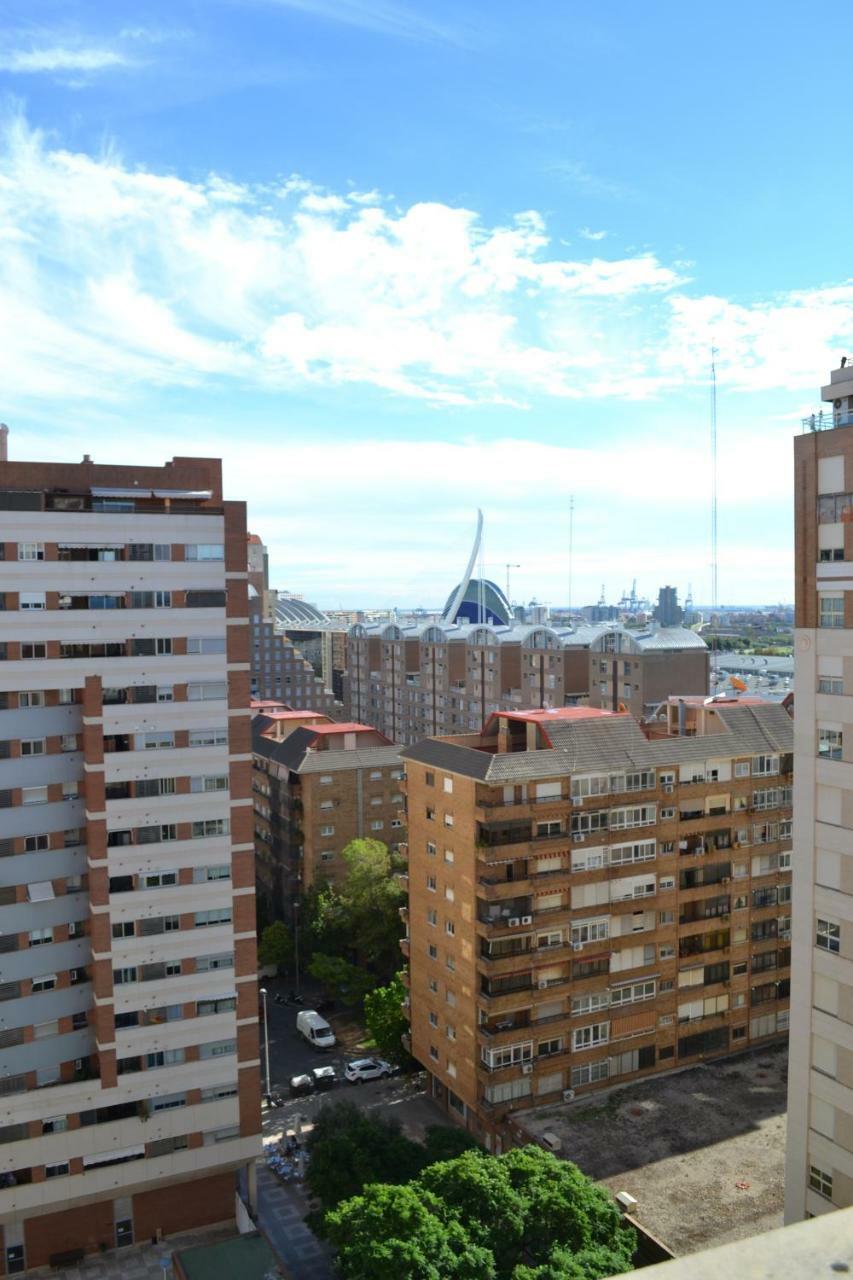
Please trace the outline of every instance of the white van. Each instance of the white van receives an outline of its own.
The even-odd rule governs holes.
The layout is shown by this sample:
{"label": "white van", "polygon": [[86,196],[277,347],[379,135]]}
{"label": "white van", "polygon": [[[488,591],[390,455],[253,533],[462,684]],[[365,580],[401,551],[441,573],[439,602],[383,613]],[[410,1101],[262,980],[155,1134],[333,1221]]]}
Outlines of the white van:
{"label": "white van", "polygon": [[302,1010],[297,1015],[296,1024],[297,1030],[313,1047],[324,1050],[332,1048],[336,1043],[336,1039],[330,1025],[314,1010]]}

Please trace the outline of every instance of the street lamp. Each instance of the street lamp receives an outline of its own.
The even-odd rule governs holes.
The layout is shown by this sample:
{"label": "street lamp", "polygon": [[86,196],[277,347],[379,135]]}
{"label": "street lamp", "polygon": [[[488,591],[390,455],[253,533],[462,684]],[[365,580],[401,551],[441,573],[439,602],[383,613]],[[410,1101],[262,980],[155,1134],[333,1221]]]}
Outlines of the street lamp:
{"label": "street lamp", "polygon": [[300,903],[298,898],[294,898],[292,903],[294,924],[294,946],[295,992],[298,996],[299,990],[299,925],[298,912]]}
{"label": "street lamp", "polygon": [[260,988],[260,994],[263,999],[264,1021],[265,1058],[266,1076],[266,1096],[268,1105],[271,1097],[270,1076],[269,1039],[267,1005],[267,998],[268,992],[266,988]]}

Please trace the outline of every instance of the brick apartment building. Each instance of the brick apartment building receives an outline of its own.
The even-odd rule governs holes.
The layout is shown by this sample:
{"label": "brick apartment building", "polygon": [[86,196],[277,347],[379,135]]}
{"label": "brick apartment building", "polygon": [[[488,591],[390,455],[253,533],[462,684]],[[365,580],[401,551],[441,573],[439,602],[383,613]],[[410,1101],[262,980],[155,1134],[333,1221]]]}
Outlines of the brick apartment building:
{"label": "brick apartment building", "polygon": [[352,718],[372,723],[394,741],[409,745],[423,738],[478,730],[494,711],[527,708],[554,708],[591,702],[617,711],[622,704],[639,716],[647,713],[672,693],[704,694],[708,692],[708,650],[701,638],[681,628],[670,628],[656,636],[611,626],[556,628],[540,625],[485,626],[433,623],[403,628],[395,624],[353,625],[348,634],[346,695]]}
{"label": "brick apartment building", "polygon": [[178,457],[163,467],[9,462],[0,454],[0,1046],[0,1272],[13,1275],[67,1250],[108,1248],[234,1217],[237,1171],[252,1170],[261,1144],[250,756],[245,507],[223,499],[219,460]]}
{"label": "brick apartment building", "polygon": [[311,713],[269,711],[253,719],[253,776],[258,892],[266,895],[272,913],[290,920],[301,895],[319,881],[337,881],[346,873],[341,853],[354,838],[375,838],[395,850],[405,839],[403,769],[398,748],[374,728],[354,723],[341,724]]}
{"label": "brick apartment building", "polygon": [[262,597],[252,595],[249,600],[249,620],[252,638],[250,684],[251,697],[256,700],[282,700],[295,709],[311,708],[331,717],[341,714],[341,704],[336,701],[333,693],[315,673],[314,668],[286,635],[277,630],[274,623],[262,615]]}
{"label": "brick apartment building", "polygon": [[615,711],[625,709],[640,720],[674,693],[695,695],[709,692],[710,654],[704,639],[692,631],[681,627],[651,627],[639,632],[616,627],[606,629],[591,642],[589,650],[589,705]]}
{"label": "brick apartment building", "polygon": [[507,1111],[570,1099],[574,1094],[761,1044],[787,1033],[789,975],[792,723],[779,705],[695,698],[672,700],[649,737],[631,715],[588,708],[494,714],[479,734],[427,740],[402,751],[407,773],[409,844],[407,935],[412,1053],[429,1071],[431,1092],[451,1113],[492,1142]]}
{"label": "brick apartment building", "polygon": [[853,573],[848,566],[853,558],[853,367],[846,361],[821,390],[828,409],[803,422],[804,433],[795,439],[795,556],[796,604],[795,627],[796,743],[793,967],[785,1215],[788,1222],[853,1204]]}

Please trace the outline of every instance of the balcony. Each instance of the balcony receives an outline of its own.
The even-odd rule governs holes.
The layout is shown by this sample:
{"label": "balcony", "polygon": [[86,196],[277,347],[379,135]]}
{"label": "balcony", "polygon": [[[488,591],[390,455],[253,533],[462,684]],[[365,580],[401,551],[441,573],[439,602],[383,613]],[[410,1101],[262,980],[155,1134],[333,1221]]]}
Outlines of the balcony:
{"label": "balcony", "polygon": [[399,943],[400,949],[404,957],[409,958],[410,956],[410,940],[408,936],[399,939]]}
{"label": "balcony", "polygon": [[820,408],[822,409],[801,419],[802,433],[833,429],[840,427],[853,425],[853,412],[847,412],[840,410]]}
{"label": "balcony", "polygon": [[524,1010],[504,1018],[498,1017],[487,1023],[481,1023],[477,1029],[479,1034],[491,1040],[529,1029],[532,1025],[529,1010]]}

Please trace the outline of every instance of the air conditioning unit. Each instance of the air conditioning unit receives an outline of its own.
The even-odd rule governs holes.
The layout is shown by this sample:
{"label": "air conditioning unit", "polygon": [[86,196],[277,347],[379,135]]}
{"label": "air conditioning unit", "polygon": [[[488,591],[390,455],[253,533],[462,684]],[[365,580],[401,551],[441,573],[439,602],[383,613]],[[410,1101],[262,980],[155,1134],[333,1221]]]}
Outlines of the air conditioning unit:
{"label": "air conditioning unit", "polygon": [[517,927],[520,925],[521,921],[519,917],[510,917],[507,921],[508,927]]}
{"label": "air conditioning unit", "polygon": [[572,950],[577,952],[583,950],[583,943],[578,941],[574,941],[576,942],[572,942]]}
{"label": "air conditioning unit", "polygon": [[547,989],[549,985],[548,980],[539,980],[538,985],[538,989],[542,990]]}
{"label": "air conditioning unit", "polygon": [[563,1091],[562,1095],[563,1101],[568,1102],[574,1100],[576,1095],[574,1089],[568,1088]]}
{"label": "air conditioning unit", "polygon": [[532,925],[533,921],[532,915],[527,915],[522,917],[521,918],[521,925]]}
{"label": "air conditioning unit", "polygon": [[522,1074],[531,1074],[533,1070],[533,1063],[522,1063]]}
{"label": "air conditioning unit", "polygon": [[572,836],[572,843],[580,843],[585,841],[585,835],[580,834]]}

